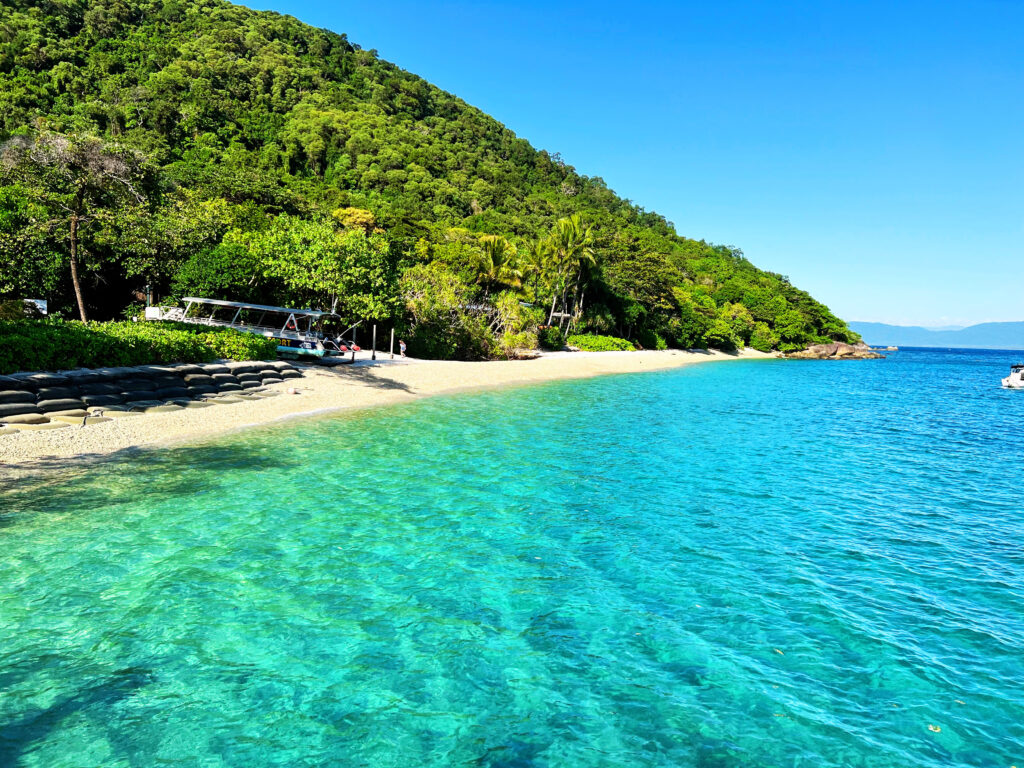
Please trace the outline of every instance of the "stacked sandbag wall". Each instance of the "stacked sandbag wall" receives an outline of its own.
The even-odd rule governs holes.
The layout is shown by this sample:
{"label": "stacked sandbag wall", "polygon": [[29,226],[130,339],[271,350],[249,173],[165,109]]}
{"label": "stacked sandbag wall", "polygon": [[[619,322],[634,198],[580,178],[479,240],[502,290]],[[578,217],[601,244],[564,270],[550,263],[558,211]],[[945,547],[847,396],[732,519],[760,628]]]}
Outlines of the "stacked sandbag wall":
{"label": "stacked sandbag wall", "polygon": [[77,370],[55,373],[21,373],[0,377],[0,427],[43,424],[55,417],[85,417],[100,409],[140,411],[167,405],[249,390],[257,390],[267,385],[302,376],[288,361],[247,361],[205,364],[177,364]]}

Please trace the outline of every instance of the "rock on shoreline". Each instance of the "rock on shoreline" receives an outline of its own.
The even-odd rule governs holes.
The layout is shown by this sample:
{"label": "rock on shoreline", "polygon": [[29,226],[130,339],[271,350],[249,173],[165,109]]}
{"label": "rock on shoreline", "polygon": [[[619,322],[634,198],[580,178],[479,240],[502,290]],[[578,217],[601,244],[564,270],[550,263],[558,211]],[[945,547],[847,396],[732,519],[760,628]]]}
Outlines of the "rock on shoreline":
{"label": "rock on shoreline", "polygon": [[879,354],[862,342],[855,345],[839,342],[834,343],[814,345],[804,350],[787,354],[786,358],[799,359],[874,359],[884,358],[884,355]]}

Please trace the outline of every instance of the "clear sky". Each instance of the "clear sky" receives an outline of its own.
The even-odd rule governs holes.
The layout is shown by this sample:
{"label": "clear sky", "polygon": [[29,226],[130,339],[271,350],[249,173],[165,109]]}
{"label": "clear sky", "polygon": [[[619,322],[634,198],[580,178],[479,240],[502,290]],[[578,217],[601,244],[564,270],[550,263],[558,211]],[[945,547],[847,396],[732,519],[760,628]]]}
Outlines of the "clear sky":
{"label": "clear sky", "polygon": [[464,2],[252,0],[246,5],[291,14],[311,24],[347,34],[349,39],[479,107],[540,148],[559,153],[582,174],[602,177],[617,193],[674,221],[680,234],[741,247],[754,264],[788,276],[846,319],[929,325],[1024,319],[1024,3],[1019,0],[836,2],[703,1],[699,2]]}

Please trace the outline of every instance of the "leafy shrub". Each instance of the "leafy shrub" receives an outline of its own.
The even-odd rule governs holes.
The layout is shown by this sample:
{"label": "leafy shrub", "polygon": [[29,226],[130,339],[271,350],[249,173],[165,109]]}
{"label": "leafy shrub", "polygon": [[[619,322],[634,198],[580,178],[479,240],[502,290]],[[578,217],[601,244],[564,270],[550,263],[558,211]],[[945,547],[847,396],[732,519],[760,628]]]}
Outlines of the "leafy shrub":
{"label": "leafy shrub", "polygon": [[668,348],[667,342],[660,334],[652,330],[646,329],[637,333],[637,339],[640,346],[645,349],[664,350]]}
{"label": "leafy shrub", "polygon": [[520,332],[518,333],[508,332],[497,338],[497,355],[510,359],[515,359],[521,357],[524,350],[528,352],[536,349],[538,344],[536,334],[529,332]]}
{"label": "leafy shrub", "polygon": [[277,340],[224,328],[212,328],[179,323],[131,322],[86,323],[49,319],[45,320],[0,321],[0,374],[29,370],[46,370],[137,365],[178,362],[207,362],[220,358],[243,360],[272,358],[276,356]]}
{"label": "leafy shrub", "polygon": [[634,345],[627,340],[611,336],[593,335],[571,335],[566,340],[568,345],[584,351],[635,351]]}
{"label": "leafy shrub", "polygon": [[561,350],[565,345],[565,337],[561,329],[556,326],[539,326],[537,334],[537,342],[542,349],[549,350]]}
{"label": "leafy shrub", "polygon": [[764,323],[759,322],[755,324],[750,340],[750,346],[757,350],[764,352],[769,352],[779,344],[779,337]]}
{"label": "leafy shrub", "polygon": [[409,353],[415,357],[434,359],[459,359],[463,360],[486,359],[490,354],[493,338],[485,317],[469,308],[475,301],[474,289],[442,263],[434,262],[427,265],[417,265],[407,270],[401,278],[400,287],[409,320],[404,338],[408,342]]}
{"label": "leafy shrub", "polygon": [[743,342],[736,335],[729,323],[719,318],[717,318],[712,321],[708,330],[706,331],[704,340],[707,347],[721,350],[732,351],[742,346]]}

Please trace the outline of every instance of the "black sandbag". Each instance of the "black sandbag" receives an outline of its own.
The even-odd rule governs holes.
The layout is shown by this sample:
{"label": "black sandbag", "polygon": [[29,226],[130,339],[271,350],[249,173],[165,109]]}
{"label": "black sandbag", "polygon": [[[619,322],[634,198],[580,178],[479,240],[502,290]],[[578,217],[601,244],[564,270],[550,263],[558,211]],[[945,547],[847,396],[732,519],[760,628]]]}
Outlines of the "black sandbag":
{"label": "black sandbag", "polygon": [[283,379],[275,377],[267,377],[262,379],[262,384],[265,385],[275,384],[279,383],[283,383]]}
{"label": "black sandbag", "polygon": [[42,400],[37,403],[37,409],[41,412],[46,413],[56,411],[60,411],[86,408],[86,404],[80,399],[63,398],[63,399]]}
{"label": "black sandbag", "polygon": [[244,381],[240,382],[241,389],[245,390],[259,388],[263,386],[261,381]]}
{"label": "black sandbag", "polygon": [[184,387],[172,387],[170,388],[163,388],[156,390],[156,394],[159,399],[165,400],[177,398],[189,398],[189,390]]}
{"label": "black sandbag", "polygon": [[0,391],[0,404],[21,403],[35,403],[37,399],[35,393],[25,390],[9,390],[5,391]]}
{"label": "black sandbag", "polygon": [[134,376],[133,377],[121,379],[116,382],[121,388],[121,392],[127,392],[139,390],[146,391],[151,391],[155,389],[153,379]]}
{"label": "black sandbag", "polygon": [[223,364],[212,363],[208,364],[205,364],[201,366],[204,372],[211,375],[219,373],[226,374],[232,373],[229,367]]}
{"label": "black sandbag", "polygon": [[213,377],[207,374],[201,373],[189,373],[183,377],[187,386],[211,386],[214,381]]}
{"label": "black sandbag", "polygon": [[40,413],[37,403],[25,403],[6,403],[0,404],[0,421],[5,416],[11,416],[30,413]]}
{"label": "black sandbag", "polygon": [[152,388],[158,391],[162,389],[171,388],[183,388],[185,385],[184,379],[180,376],[163,375],[153,380]]}
{"label": "black sandbag", "polygon": [[235,375],[228,373],[216,373],[211,375],[215,382],[224,382],[237,383],[237,379]]}
{"label": "black sandbag", "polygon": [[235,391],[241,391],[242,388],[240,384],[236,383],[224,382],[218,382],[217,387],[218,392]]}
{"label": "black sandbag", "polygon": [[75,387],[63,386],[65,387],[43,387],[38,390],[37,397],[40,400],[47,400],[69,398],[78,398],[80,394],[79,388]]}
{"label": "black sandbag", "polygon": [[49,373],[36,373],[28,376],[23,380],[34,386],[36,390],[47,387],[57,387],[66,386],[70,383],[70,379],[64,375]]}
{"label": "black sandbag", "polygon": [[118,394],[123,390],[118,384],[108,381],[87,382],[80,386],[79,390],[82,395],[97,395]]}
{"label": "black sandbag", "polygon": [[81,400],[88,406],[107,406],[120,404],[124,402],[124,398],[118,394],[89,394],[81,396]]}
{"label": "black sandbag", "polygon": [[285,379],[298,378],[302,377],[302,374],[298,371],[294,369],[288,369],[280,371],[281,377]]}
{"label": "black sandbag", "polygon": [[212,394],[218,391],[216,387],[211,385],[203,385],[191,386],[191,385],[186,389],[190,397],[197,397],[206,394]]}
{"label": "black sandbag", "polygon": [[194,375],[201,375],[205,373],[202,367],[198,365],[189,363],[182,363],[167,367],[176,373],[183,376]]}
{"label": "black sandbag", "polygon": [[89,383],[101,382],[107,380],[105,376],[98,372],[90,369],[78,369],[69,371],[64,374],[68,378],[72,385],[79,387]]}
{"label": "black sandbag", "polygon": [[155,400],[158,398],[154,390],[124,390],[121,394],[126,402],[139,401],[146,401]]}

